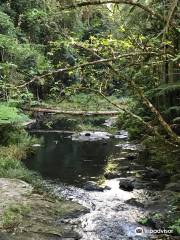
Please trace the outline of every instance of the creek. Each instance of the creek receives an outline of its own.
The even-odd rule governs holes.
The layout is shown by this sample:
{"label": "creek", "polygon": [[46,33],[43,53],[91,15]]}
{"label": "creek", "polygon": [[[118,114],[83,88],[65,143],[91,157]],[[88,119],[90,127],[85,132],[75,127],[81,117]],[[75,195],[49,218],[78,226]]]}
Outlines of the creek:
{"label": "creek", "polygon": [[[24,161],[27,167],[40,173],[46,181],[47,187],[51,189],[56,196],[63,197],[80,203],[89,209],[88,213],[84,215],[75,217],[69,216],[69,218],[57,220],[66,223],[71,223],[75,230],[81,235],[83,240],[123,240],[158,239],[158,237],[150,233],[151,228],[145,227],[137,222],[142,218],[150,211],[142,202],[158,198],[161,188],[165,185],[164,180],[160,181],[160,184],[151,179],[138,183],[136,188],[132,191],[120,189],[119,182],[123,179],[131,177],[137,177],[142,173],[147,172],[146,159],[139,161],[137,156],[142,149],[138,144],[128,140],[128,133],[122,130],[114,136],[101,139],[96,139],[87,138],[91,135],[86,133],[85,139],[73,139],[71,133],[63,133],[56,131],[34,131],[34,134],[41,139],[41,145],[35,145],[36,153],[33,157]],[[101,182],[106,186],[102,191],[93,189],[85,189],[90,180],[94,183]],[[118,165],[118,174],[113,176],[109,175],[105,180],[104,174],[111,169],[113,164]],[[138,233],[138,227],[142,232]]]}

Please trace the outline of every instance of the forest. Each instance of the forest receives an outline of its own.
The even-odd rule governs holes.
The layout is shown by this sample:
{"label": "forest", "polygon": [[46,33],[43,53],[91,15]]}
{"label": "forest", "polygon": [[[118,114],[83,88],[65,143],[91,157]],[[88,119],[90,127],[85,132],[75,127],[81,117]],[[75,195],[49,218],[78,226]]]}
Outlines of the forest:
{"label": "forest", "polygon": [[180,7],[179,0],[18,0],[0,0],[0,197],[0,240],[52,240],[67,239],[100,240],[179,239],[180,231],[180,162],[180,22]]}

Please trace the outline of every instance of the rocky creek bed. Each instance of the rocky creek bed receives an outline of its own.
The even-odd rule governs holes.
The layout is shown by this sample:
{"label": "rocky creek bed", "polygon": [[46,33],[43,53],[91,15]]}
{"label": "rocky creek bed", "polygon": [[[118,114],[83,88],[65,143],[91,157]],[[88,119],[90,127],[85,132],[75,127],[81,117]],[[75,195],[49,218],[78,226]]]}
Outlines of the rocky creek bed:
{"label": "rocky creek bed", "polygon": [[[169,183],[170,177],[167,173],[149,166],[145,159],[140,161],[139,157],[140,153],[144,150],[142,146],[135,142],[129,142],[127,131],[120,131],[113,135],[105,132],[91,132],[85,131],[80,133],[74,133],[62,135],[47,134],[43,135],[45,140],[40,148],[33,164],[28,166],[32,169],[40,171],[45,178],[51,180],[46,183],[49,189],[58,197],[63,197],[74,202],[78,202],[89,209],[89,213],[75,219],[67,218],[63,218],[58,221],[61,223],[69,223],[73,225],[78,233],[82,236],[82,239],[102,240],[151,239],[177,239],[170,234],[154,234],[150,233],[150,229],[169,229],[168,222],[170,218],[168,214],[171,210],[175,199],[179,199],[178,188],[179,184],[174,179],[174,183]],[[135,231],[138,227],[143,228],[144,234],[139,234]],[[142,227],[142,223],[146,225]]]}
{"label": "rocky creek bed", "polygon": [[[0,206],[1,218],[0,227],[5,230],[0,236],[1,240],[31,240],[35,239],[39,240],[43,239],[52,240],[66,239],[99,240],[123,240],[178,239],[177,232],[169,228],[171,218],[178,215],[179,188],[178,177],[171,178],[170,183],[170,176],[161,170],[152,168],[145,162],[139,161],[139,155],[143,148],[142,146],[134,142],[129,142],[128,137],[128,133],[123,130],[114,135],[100,132],[85,132],[65,135],[61,133],[38,133],[44,140],[41,146],[36,144],[37,153],[33,159],[29,159],[25,162],[28,168],[38,171],[44,176],[46,188],[57,198],[51,198],[35,193],[30,185],[18,180],[12,180],[0,179],[1,193]],[[14,226],[9,225],[15,234],[7,233],[9,231],[6,217],[9,208],[20,215],[19,219]],[[171,231],[164,234],[153,234],[151,229],[160,230],[165,229]],[[22,210],[17,207],[18,203],[22,206]],[[56,199],[62,199],[66,199],[62,201]],[[29,209],[25,209],[28,205]]]}

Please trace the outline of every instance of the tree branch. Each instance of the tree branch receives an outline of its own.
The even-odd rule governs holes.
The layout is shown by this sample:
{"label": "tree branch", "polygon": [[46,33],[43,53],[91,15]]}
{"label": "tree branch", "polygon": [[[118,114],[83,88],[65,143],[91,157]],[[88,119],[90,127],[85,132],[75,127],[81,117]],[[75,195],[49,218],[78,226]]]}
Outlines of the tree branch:
{"label": "tree branch", "polygon": [[164,17],[160,14],[156,12],[152,9],[150,8],[146,5],[144,5],[136,1],[132,0],[92,0],[90,1],[91,0],[83,2],[78,2],[73,4],[61,7],[60,10],[74,9],[77,8],[85,6],[96,5],[111,4],[109,3],[116,4],[124,4],[138,7],[142,9],[151,15],[156,17],[163,21],[165,21]]}
{"label": "tree branch", "polygon": [[[180,143],[180,139],[176,134],[171,128],[167,122],[164,119],[161,114],[156,108],[149,100],[144,94],[141,88],[137,86],[137,84],[132,80],[121,78],[122,79],[123,79],[136,91],[137,95],[141,98],[143,102],[157,118],[161,125],[174,142],[179,143]],[[155,133],[155,135],[159,136],[159,134],[156,129],[152,127],[149,123],[145,122],[143,119],[131,112],[126,109],[123,108],[123,109],[116,104],[112,103],[103,93],[96,91],[96,93],[97,93],[106,99],[107,101],[121,110],[125,111],[128,114],[134,118],[135,118],[141,122],[145,125]],[[118,71],[113,67],[111,63],[108,63],[107,65],[117,76],[119,75],[119,71]],[[94,56],[100,58],[102,57],[95,53],[94,52]],[[91,53],[93,54],[92,50]],[[94,89],[93,91],[95,91]],[[89,52],[89,49],[88,50]]]}
{"label": "tree branch", "polygon": [[139,116],[130,111],[126,108],[117,104],[112,101],[101,92],[95,89],[89,88],[81,87],[81,89],[90,90],[88,91],[94,92],[94,93],[99,95],[112,105],[118,109],[119,111],[124,112],[128,115],[142,123],[145,126],[149,128],[147,129],[150,129],[156,136],[160,136],[160,135],[156,129],[147,122],[146,122]]}
{"label": "tree branch", "polygon": [[135,53],[119,55],[119,56],[106,59],[99,59],[95,61],[85,63],[77,65],[77,66],[62,68],[49,72],[40,76],[36,76],[30,80],[30,81],[18,86],[17,88],[22,88],[40,79],[45,78],[54,74],[61,73],[69,71],[72,71],[81,68],[98,64],[102,64],[110,62],[113,62],[118,60],[122,58],[136,57],[138,56],[155,55],[159,55],[158,53],[154,52],[138,52],[140,53]]}
{"label": "tree branch", "polygon": [[173,15],[175,11],[176,6],[177,8],[178,2],[180,0],[174,0],[173,2],[170,10],[167,18],[167,22],[165,28],[164,27],[164,32],[167,33],[169,28],[170,23]]}

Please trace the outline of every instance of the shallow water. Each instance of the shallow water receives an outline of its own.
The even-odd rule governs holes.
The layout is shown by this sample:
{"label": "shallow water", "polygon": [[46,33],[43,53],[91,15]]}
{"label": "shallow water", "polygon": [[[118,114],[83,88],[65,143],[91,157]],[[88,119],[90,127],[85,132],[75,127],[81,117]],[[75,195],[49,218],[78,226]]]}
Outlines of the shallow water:
{"label": "shallow water", "polygon": [[[53,185],[53,190],[55,195],[64,197],[73,201],[77,201],[90,209],[90,213],[86,214],[75,220],[70,221],[74,224],[77,225],[76,230],[83,236],[82,239],[85,240],[114,240],[147,239],[151,239],[150,228],[144,227],[143,228],[144,233],[140,235],[136,234],[136,229],[143,226],[137,223],[138,219],[144,216],[145,211],[139,208],[131,206],[125,203],[126,200],[136,197],[143,194],[146,195],[147,193],[141,190],[132,192],[127,192],[119,189],[119,182],[117,178],[112,180],[108,180],[106,184],[111,187],[111,190],[106,190],[103,192],[89,192],[79,188],[73,186],[59,185]],[[52,185],[50,184],[50,188],[52,189]],[[79,221],[81,225],[78,225]],[[69,220],[67,218],[67,223]]]}
{"label": "shallow water", "polygon": [[37,171],[41,173],[43,177],[55,180],[59,180],[61,182],[76,185],[81,185],[88,180],[97,179],[104,173],[104,169],[106,165],[109,158],[118,154],[120,149],[114,146],[119,141],[115,139],[100,141],[88,141],[82,142],[76,141],[72,141],[68,134],[57,133],[53,132],[44,132],[42,133],[36,133],[36,137],[37,136],[42,138],[42,145],[36,147],[36,153],[31,159],[27,159],[25,163],[29,168]]}
{"label": "shallow water", "polygon": [[[137,221],[146,214],[146,210],[137,206],[133,206],[126,203],[128,199],[134,198],[138,199],[149,198],[152,192],[148,190],[135,190],[131,192],[124,191],[119,188],[119,178],[106,180],[105,185],[109,186],[111,190],[106,190],[102,192],[92,191],[87,191],[82,188],[83,184],[88,180],[96,181],[102,179],[106,168],[108,164],[112,159],[117,160],[122,162],[122,166],[130,166],[135,169],[141,169],[144,167],[135,163],[131,160],[124,159],[124,155],[128,153],[137,151],[138,145],[128,142],[126,132],[121,132],[118,136],[101,141],[87,141],[81,142],[72,140],[69,134],[61,134],[53,132],[45,132],[35,134],[42,138],[42,145],[36,148],[36,153],[33,158],[26,160],[26,165],[31,169],[40,172],[47,181],[47,186],[58,196],[77,201],[90,209],[90,212],[74,220],[70,218],[65,220],[63,219],[58,220],[72,222],[74,227],[82,236],[82,240],[104,240],[151,239],[153,236],[149,233],[150,229],[143,227],[144,234],[137,234],[136,229],[141,226]],[[132,168],[130,172],[126,171],[126,174],[133,174]],[[154,239],[159,239],[155,237]]]}

